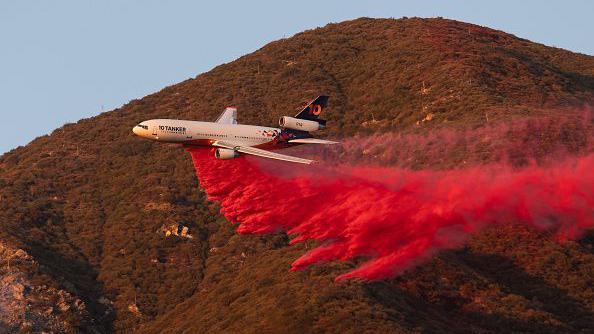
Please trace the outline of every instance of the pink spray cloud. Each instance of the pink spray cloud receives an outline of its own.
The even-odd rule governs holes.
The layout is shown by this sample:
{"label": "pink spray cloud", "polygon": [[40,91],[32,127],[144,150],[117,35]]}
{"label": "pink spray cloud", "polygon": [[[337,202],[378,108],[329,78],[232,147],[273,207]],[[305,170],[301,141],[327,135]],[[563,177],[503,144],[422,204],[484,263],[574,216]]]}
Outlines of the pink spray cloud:
{"label": "pink spray cloud", "polygon": [[[231,221],[239,224],[237,232],[248,234],[259,234],[284,231],[293,237],[292,243],[313,240],[319,241],[319,246],[292,262],[292,270],[299,270],[314,264],[332,261],[345,261],[356,258],[365,259],[360,266],[336,279],[356,278],[370,280],[390,278],[444,250],[461,246],[468,237],[486,228],[509,222],[516,222],[529,225],[538,230],[552,232],[558,240],[576,239],[594,225],[594,154],[588,152],[587,140],[580,155],[568,155],[559,163],[540,165],[533,162],[518,168],[507,163],[493,162],[446,170],[423,169],[417,170],[393,166],[369,166],[340,163],[304,166],[250,157],[241,157],[229,160],[217,160],[209,149],[190,149],[200,184],[206,192],[209,199],[220,203],[222,214]],[[385,136],[375,136],[378,145],[385,144]],[[365,138],[365,145],[373,145],[373,137]],[[415,140],[414,135],[407,140]]]}

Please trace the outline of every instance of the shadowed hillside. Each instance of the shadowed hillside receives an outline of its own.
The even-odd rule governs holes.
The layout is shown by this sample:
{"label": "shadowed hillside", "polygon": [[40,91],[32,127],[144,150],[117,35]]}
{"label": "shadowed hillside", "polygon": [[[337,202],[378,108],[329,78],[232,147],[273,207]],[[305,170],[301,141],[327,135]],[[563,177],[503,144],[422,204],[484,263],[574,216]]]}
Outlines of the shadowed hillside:
{"label": "shadowed hillside", "polygon": [[[553,116],[591,104],[594,97],[594,58],[538,44],[499,31],[445,19],[367,19],[363,18],[311,30],[269,44],[232,62],[101,115],[70,124],[0,157],[0,241],[7,245],[0,254],[0,280],[17,288],[0,292],[15,303],[0,303],[0,310],[22,309],[18,316],[0,318],[0,331],[36,330],[108,332],[288,332],[498,332],[502,331],[551,332],[585,332],[594,327],[594,256],[591,236],[576,242],[559,243],[513,223],[477,236],[465,248],[440,254],[437,258],[391,281],[364,283],[356,281],[334,282],[335,276],[354,263],[334,263],[289,273],[290,263],[306,251],[308,244],[289,246],[286,234],[267,236],[237,236],[234,226],[219,215],[217,205],[206,201],[198,185],[189,155],[179,147],[148,142],[134,137],[130,129],[144,119],[159,118],[214,120],[226,105],[238,106],[240,123],[274,125],[281,115],[292,115],[308,100],[323,92],[331,96],[324,137],[337,138],[396,131],[422,134],[441,128],[472,128],[539,115]],[[568,132],[546,138],[577,144],[576,152],[587,145],[592,128],[569,128]],[[188,227],[191,237],[164,233]],[[465,159],[457,156],[441,164],[449,167]],[[31,299],[34,309],[27,311],[19,300]],[[428,167],[431,161],[412,165],[413,169]],[[531,145],[550,145],[532,137]]]}

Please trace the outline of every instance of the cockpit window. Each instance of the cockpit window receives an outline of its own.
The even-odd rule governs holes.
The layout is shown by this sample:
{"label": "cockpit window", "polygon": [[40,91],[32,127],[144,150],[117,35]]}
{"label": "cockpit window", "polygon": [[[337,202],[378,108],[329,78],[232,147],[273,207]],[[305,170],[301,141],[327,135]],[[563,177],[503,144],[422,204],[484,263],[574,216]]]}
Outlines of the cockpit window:
{"label": "cockpit window", "polygon": [[137,126],[146,130],[148,130],[148,126],[140,124],[137,125]]}

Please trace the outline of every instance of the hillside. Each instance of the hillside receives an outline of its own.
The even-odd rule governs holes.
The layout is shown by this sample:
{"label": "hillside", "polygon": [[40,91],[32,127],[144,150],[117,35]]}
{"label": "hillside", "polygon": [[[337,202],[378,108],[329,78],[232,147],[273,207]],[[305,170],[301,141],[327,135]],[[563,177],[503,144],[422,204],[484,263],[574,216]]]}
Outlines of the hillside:
{"label": "hillside", "polygon": [[[364,332],[586,332],[594,327],[594,237],[560,244],[543,235],[514,224],[478,235],[465,248],[449,251],[393,280],[368,283],[356,281],[333,282],[336,276],[354,263],[334,263],[288,273],[291,262],[305,252],[308,245],[288,245],[289,239],[284,233],[265,236],[236,235],[234,225],[222,218],[215,203],[207,202],[198,184],[189,155],[179,147],[152,143],[134,137],[130,129],[143,119],[160,118],[214,120],[226,105],[238,106],[240,123],[275,125],[280,115],[293,114],[304,102],[321,93],[331,95],[324,137],[336,138],[392,132],[428,134],[438,130],[476,128],[543,115],[554,117],[591,104],[594,98],[594,58],[535,43],[496,30],[444,19],[360,19],[311,30],[268,44],[256,52],[98,116],[70,124],[0,157],[0,280],[15,287],[0,293],[13,303],[0,303],[0,309],[15,315],[0,317],[0,332],[36,330],[106,332]],[[581,128],[568,126],[551,140],[574,143],[576,154],[591,146],[592,124]],[[165,235],[161,229],[175,224],[188,227],[192,238]],[[445,168],[476,158],[469,151],[442,163]],[[535,149],[546,144],[539,135],[530,139]],[[428,159],[407,167],[420,168],[432,166]]]}

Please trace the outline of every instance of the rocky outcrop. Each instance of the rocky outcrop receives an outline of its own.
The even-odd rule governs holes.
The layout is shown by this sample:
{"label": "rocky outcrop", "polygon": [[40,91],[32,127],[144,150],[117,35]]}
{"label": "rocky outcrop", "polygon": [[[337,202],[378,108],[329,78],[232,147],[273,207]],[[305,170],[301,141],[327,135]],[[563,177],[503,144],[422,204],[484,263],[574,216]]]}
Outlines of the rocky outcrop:
{"label": "rocky outcrop", "polygon": [[[86,308],[85,303],[68,292],[59,288],[36,284],[30,280],[32,272],[39,270],[39,265],[31,256],[21,249],[13,248],[0,241],[0,333],[13,333],[17,332],[38,333],[46,332],[57,333],[65,333],[76,332],[79,325],[86,322],[89,318]],[[89,329],[93,331],[92,325]]]}

